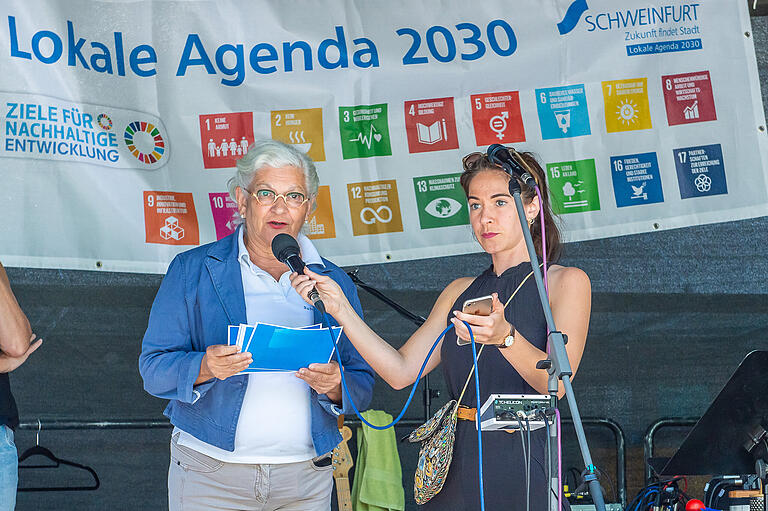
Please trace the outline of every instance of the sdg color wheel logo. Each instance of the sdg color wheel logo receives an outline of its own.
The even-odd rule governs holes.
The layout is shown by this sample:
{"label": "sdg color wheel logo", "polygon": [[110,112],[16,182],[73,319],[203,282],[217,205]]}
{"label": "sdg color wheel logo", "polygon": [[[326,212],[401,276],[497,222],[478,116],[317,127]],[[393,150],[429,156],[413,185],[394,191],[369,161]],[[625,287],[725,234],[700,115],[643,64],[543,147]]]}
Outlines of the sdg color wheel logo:
{"label": "sdg color wheel logo", "polygon": [[142,121],[134,121],[127,126],[124,133],[124,140],[128,149],[134,157],[143,163],[150,164],[158,162],[163,156],[165,149],[165,142],[158,128],[150,123]]}
{"label": "sdg color wheel logo", "polygon": [[103,130],[108,131],[112,129],[113,123],[111,118],[103,113],[98,115],[97,120],[98,124]]}

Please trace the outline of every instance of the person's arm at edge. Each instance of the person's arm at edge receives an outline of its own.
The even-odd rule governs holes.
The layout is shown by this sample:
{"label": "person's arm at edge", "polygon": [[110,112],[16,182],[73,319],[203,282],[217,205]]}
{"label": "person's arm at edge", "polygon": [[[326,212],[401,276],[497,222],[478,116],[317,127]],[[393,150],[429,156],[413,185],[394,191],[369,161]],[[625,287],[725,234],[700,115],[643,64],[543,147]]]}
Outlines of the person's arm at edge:
{"label": "person's arm at edge", "polygon": [[32,332],[30,324],[26,316],[20,307],[11,289],[9,280],[4,268],[0,262],[0,351],[10,357],[17,358],[25,355],[30,346]]}

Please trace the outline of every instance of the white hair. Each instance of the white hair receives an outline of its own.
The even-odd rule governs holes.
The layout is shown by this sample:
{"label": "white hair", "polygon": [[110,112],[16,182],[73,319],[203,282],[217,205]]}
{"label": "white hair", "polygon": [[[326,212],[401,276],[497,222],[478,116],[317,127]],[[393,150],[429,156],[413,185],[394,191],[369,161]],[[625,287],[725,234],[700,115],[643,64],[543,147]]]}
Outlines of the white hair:
{"label": "white hair", "polygon": [[[289,166],[297,167],[303,172],[309,199],[316,196],[319,188],[319,180],[315,166],[312,160],[304,153],[292,146],[272,139],[255,140],[257,141],[250,145],[245,155],[236,162],[236,174],[230,178],[227,183],[229,193],[232,199],[237,201],[235,191],[237,187],[247,190],[257,172],[266,165],[278,169]],[[242,223],[240,215],[236,213],[234,219],[236,223]]]}

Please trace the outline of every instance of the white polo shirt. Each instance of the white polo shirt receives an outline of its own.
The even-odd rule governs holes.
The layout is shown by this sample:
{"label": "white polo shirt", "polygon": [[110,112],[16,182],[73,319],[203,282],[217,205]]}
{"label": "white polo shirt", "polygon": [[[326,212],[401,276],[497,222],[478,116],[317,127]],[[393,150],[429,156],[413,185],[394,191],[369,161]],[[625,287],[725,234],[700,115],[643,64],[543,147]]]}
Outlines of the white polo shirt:
{"label": "white polo shirt", "polygon": [[[310,387],[293,373],[251,373],[236,428],[234,452],[230,452],[206,443],[177,428],[173,432],[180,432],[178,443],[219,460],[231,463],[270,464],[300,462],[316,457],[311,435]],[[292,287],[289,279],[290,271],[285,272],[277,281],[268,273],[252,263],[244,243],[242,227],[239,232],[238,244],[239,248],[238,258],[240,265],[248,324],[259,322],[292,327],[311,326],[314,318],[312,307],[305,302]],[[297,238],[303,260],[308,264],[323,264],[318,252],[309,239],[301,233]]]}

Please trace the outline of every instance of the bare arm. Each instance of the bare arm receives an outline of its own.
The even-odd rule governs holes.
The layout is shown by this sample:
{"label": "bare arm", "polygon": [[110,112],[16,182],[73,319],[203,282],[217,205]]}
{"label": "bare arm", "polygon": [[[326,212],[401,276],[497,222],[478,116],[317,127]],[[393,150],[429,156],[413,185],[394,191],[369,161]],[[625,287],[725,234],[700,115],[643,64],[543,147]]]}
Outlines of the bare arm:
{"label": "bare arm", "polygon": [[0,350],[7,356],[15,358],[24,356],[30,346],[30,340],[32,333],[29,321],[21,309],[11,289],[5,269],[0,263]]}
{"label": "bare arm", "polygon": [[[566,350],[575,377],[585,346],[591,309],[591,286],[588,276],[578,268],[561,268],[550,273],[550,303],[556,327],[569,337]],[[546,358],[547,354],[530,343],[520,332],[515,331],[513,345],[499,350],[506,359],[525,380],[539,393],[547,395],[548,373],[543,370],[536,369],[536,362]],[[482,317],[458,314],[457,318],[468,320],[469,324],[480,323],[478,328],[472,328],[477,341],[489,344],[499,344],[510,331],[510,325],[503,317],[503,308],[499,319],[492,317],[497,310],[494,306],[494,313],[487,317]],[[468,338],[466,327],[456,324],[457,332],[461,337]],[[564,393],[563,383],[559,383],[558,397],[562,397]]]}
{"label": "bare arm", "polygon": [[[377,374],[395,389],[401,389],[413,383],[425,358],[435,340],[446,326],[446,318],[455,300],[471,282],[471,278],[458,279],[447,286],[439,296],[426,321],[406,342],[398,351],[371,329],[354,310],[334,283],[329,278],[304,270],[309,276],[292,274],[293,285],[304,299],[312,285],[316,286],[329,312],[344,328],[344,332],[360,354]],[[440,346],[437,345],[423,373],[427,374],[440,363]]]}

